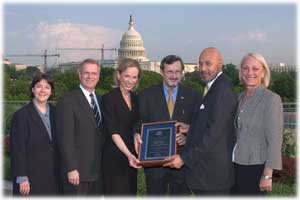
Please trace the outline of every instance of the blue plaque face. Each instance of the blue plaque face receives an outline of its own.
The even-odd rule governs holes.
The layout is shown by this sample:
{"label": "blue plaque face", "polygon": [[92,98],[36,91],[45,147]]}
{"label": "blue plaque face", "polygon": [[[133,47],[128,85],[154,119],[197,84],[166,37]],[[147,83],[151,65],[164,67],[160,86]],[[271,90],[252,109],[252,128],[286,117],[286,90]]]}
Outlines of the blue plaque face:
{"label": "blue plaque face", "polygon": [[163,164],[163,160],[167,157],[176,154],[176,139],[175,121],[166,121],[168,122],[148,123],[144,123],[142,126],[142,138],[143,142],[140,148],[139,157],[142,166],[159,166]]}

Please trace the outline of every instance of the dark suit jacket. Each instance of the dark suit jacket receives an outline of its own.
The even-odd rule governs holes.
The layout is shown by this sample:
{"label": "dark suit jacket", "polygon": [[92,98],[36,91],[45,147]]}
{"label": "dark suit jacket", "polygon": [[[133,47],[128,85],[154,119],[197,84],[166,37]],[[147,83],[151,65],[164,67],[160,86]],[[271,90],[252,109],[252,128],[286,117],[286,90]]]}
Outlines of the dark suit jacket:
{"label": "dark suit jacket", "polygon": [[[201,101],[201,95],[196,91],[179,84],[179,86],[175,104],[173,115],[171,119],[170,118],[167,106],[166,98],[165,97],[162,83],[160,83],[144,90],[139,96],[139,104],[141,123],[157,122],[164,121],[175,120],[189,124],[191,123],[196,104]],[[163,168],[152,168],[151,171],[158,171]],[[159,175],[159,171],[155,174]]]}
{"label": "dark suit jacket", "polygon": [[52,141],[50,139],[47,130],[42,120],[34,106],[33,102],[30,102],[15,113],[13,116],[10,135],[11,151],[11,159],[12,173],[14,185],[14,193],[19,194],[19,188],[15,181],[17,176],[27,176],[30,183],[30,194],[35,194],[46,195],[58,193],[58,165],[55,128],[55,111],[53,106],[50,106],[50,116]]}
{"label": "dark suit jacket", "polygon": [[234,181],[232,157],[234,134],[233,120],[237,107],[237,99],[235,93],[234,95],[232,84],[226,79],[224,74],[221,74],[215,81],[204,98],[202,104],[198,106],[198,111],[193,119],[187,139],[187,143],[183,151],[180,155],[187,168],[186,172],[187,183],[191,189],[204,190],[217,190],[228,189],[233,185]]}
{"label": "dark suit jacket", "polygon": [[[78,88],[63,95],[59,100],[57,104],[57,123],[58,143],[60,152],[62,159],[62,166],[63,178],[67,178],[67,173],[75,169],[79,171],[80,177],[80,181],[96,181],[100,175],[100,181],[102,177],[101,170],[102,147],[104,142],[103,123],[101,123],[101,128],[97,128],[96,121],[91,107],[81,89]],[[101,102],[99,97],[97,97],[99,105],[101,111]]]}

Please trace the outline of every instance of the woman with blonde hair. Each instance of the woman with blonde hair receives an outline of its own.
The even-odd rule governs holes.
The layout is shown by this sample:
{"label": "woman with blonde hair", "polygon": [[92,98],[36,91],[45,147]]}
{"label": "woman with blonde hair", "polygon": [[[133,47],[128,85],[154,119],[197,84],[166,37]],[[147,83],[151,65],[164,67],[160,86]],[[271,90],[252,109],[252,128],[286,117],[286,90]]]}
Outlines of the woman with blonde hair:
{"label": "woman with blonde hair", "polygon": [[114,79],[115,77],[115,88],[103,96],[103,112],[104,122],[107,127],[107,139],[104,147],[103,160],[104,188],[104,195],[136,195],[137,191],[137,168],[140,168],[139,161],[136,157],[133,139],[134,134],[133,127],[135,123],[139,120],[138,99],[137,95],[134,91],[136,88],[140,79],[141,73],[141,69],[139,64],[135,59],[127,58],[120,61],[116,69]]}
{"label": "woman with blonde hair", "polygon": [[267,88],[270,82],[270,68],[262,55],[254,53],[248,53],[242,60],[239,75],[240,79],[246,90],[239,94],[239,106],[235,117],[236,143],[233,152],[233,160],[235,167],[235,185],[233,189],[233,193],[239,195],[263,195],[267,191],[272,191],[272,174],[274,169],[280,170],[282,168],[281,151],[283,127],[283,111],[282,102],[280,96],[271,91]]}

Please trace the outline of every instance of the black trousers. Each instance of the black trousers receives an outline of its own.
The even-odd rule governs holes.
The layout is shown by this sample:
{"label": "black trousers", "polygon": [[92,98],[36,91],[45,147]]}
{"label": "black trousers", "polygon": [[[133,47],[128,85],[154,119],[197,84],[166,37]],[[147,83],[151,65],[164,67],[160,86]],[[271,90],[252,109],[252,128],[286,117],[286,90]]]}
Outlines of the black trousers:
{"label": "black trousers", "polygon": [[224,189],[220,190],[213,190],[209,191],[201,190],[193,190],[191,191],[195,194],[193,195],[200,196],[226,196],[230,195],[230,189]]}
{"label": "black trousers", "polygon": [[79,182],[81,183],[77,186],[75,186],[71,184],[66,180],[63,185],[63,191],[64,195],[83,195],[87,196],[90,195],[94,196],[101,195],[103,194],[103,190],[101,186],[101,184],[99,184],[99,181],[83,182]]}
{"label": "black trousers", "polygon": [[234,163],[235,175],[235,184],[233,188],[232,189],[232,194],[237,195],[244,195],[249,196],[264,195],[267,193],[265,192],[260,191],[259,185],[262,174],[265,166],[264,164],[254,165],[242,165]]}
{"label": "black trousers", "polygon": [[155,171],[145,169],[147,192],[148,195],[168,195],[166,194],[175,195],[188,195],[192,193],[190,191],[186,184],[185,179],[184,169],[173,169],[160,167],[155,169]]}

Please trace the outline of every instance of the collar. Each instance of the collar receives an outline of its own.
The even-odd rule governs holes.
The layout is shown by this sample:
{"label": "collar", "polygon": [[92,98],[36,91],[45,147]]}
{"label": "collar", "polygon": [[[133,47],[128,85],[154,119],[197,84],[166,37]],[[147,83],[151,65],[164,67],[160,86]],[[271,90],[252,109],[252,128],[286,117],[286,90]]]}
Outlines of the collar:
{"label": "collar", "polygon": [[210,89],[210,88],[214,82],[222,73],[222,71],[220,71],[213,80],[212,80],[207,83],[208,89]]}
{"label": "collar", "polygon": [[40,111],[37,105],[37,102],[35,98],[34,97],[32,101],[33,103],[35,108],[38,112],[40,114],[45,116],[49,116],[49,111],[50,113],[49,109],[50,110],[48,102],[47,105],[46,112],[44,113]]}
{"label": "collar", "polygon": [[[90,98],[89,94],[90,96],[90,92],[87,90],[80,84],[80,86],[79,86],[82,91],[83,92],[85,96]],[[92,94],[95,96],[95,90],[93,90]]]}
{"label": "collar", "polygon": [[[167,94],[168,94],[168,88],[164,81],[163,82],[164,93]],[[172,94],[177,94],[178,88],[179,86],[178,85],[172,89]]]}

